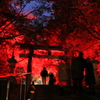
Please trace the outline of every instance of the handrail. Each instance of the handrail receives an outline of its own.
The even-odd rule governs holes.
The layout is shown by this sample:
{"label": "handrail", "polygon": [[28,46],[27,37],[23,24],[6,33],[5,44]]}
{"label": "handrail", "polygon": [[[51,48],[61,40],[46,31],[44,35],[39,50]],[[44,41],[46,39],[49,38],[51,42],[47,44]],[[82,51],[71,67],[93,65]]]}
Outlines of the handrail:
{"label": "handrail", "polygon": [[[28,74],[32,74],[30,73],[11,73],[4,75],[0,76],[0,79],[7,79],[7,85],[6,89],[7,87],[6,96],[6,100],[8,100],[9,94],[10,84],[11,82],[10,83],[10,79],[8,79],[8,77],[12,77],[13,75],[13,77],[27,75]],[[20,86],[20,90],[19,91],[20,95],[19,96],[19,100],[23,99],[22,98],[22,83],[23,85],[22,81],[22,77],[20,77],[20,82],[21,80]],[[26,87],[26,86],[25,85],[25,87]],[[25,98],[24,97],[24,99],[25,99]]]}

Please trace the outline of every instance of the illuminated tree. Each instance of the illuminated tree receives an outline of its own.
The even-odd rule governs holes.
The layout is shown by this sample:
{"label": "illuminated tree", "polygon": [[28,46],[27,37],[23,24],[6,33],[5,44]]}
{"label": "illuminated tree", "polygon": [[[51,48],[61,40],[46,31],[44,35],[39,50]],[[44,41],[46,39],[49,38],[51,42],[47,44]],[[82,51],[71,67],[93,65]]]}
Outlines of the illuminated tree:
{"label": "illuminated tree", "polygon": [[[51,7],[50,3],[43,1],[45,2],[40,2],[37,0],[40,6],[36,5],[36,7],[32,6],[30,11],[28,8],[29,6],[29,1],[26,0],[26,2],[22,0],[23,1],[17,0],[10,0],[8,1],[4,1],[4,3],[0,9],[0,39],[0,43],[1,57],[3,56],[4,58],[1,58],[5,61],[5,63],[7,59],[9,55],[8,55],[6,51],[9,49],[9,50],[17,48],[16,47],[16,42],[25,42],[29,43],[31,42],[37,44],[42,44],[40,43],[44,41],[44,39],[40,39],[40,36],[42,36],[45,25],[48,23],[46,20],[50,19],[52,10],[50,10],[51,8],[49,7]],[[4,57],[2,52],[6,52],[5,55],[6,57]],[[49,16],[45,14],[50,13]],[[33,0],[29,0],[31,1]],[[36,3],[35,1],[34,3]],[[46,10],[47,8],[47,12]]]}
{"label": "illuminated tree", "polygon": [[[52,36],[52,32],[53,33],[57,35],[61,45],[63,40],[64,43],[66,39],[69,34],[73,32],[76,34],[84,33],[85,30],[88,35],[88,33],[90,34],[94,37],[98,39],[99,39],[98,35],[99,35],[98,27],[99,27],[99,14],[97,19],[95,16],[95,15],[99,13],[99,9],[98,7],[99,5],[98,0],[95,1],[95,2],[91,0],[92,1],[84,0],[63,0],[49,0],[47,1],[52,1],[54,13],[55,14],[51,13],[56,17],[46,18],[42,18],[46,16],[42,16],[43,11],[47,8],[49,12],[52,12],[53,11],[49,9],[51,8],[44,7],[44,2],[42,2],[43,4],[39,7],[34,10],[31,11],[26,14],[23,14],[24,10],[23,10],[27,5],[28,3],[32,1],[33,0],[25,0],[27,1],[19,0],[13,0],[15,1],[10,0],[10,6],[6,6],[2,9],[7,11],[7,13],[3,13],[4,15],[3,17],[7,15],[8,19],[7,17],[5,22],[5,17],[4,19],[5,23],[7,20],[13,19],[13,20],[3,27],[2,32],[11,24],[9,23],[13,23],[14,29],[13,28],[14,32],[16,29],[16,34],[12,35],[14,34],[10,32],[8,33],[10,34],[6,33],[5,37],[7,38],[12,38],[21,35],[26,35],[25,39],[27,39],[27,35],[28,36],[34,37],[30,39],[33,41],[38,41],[39,39],[36,40],[37,36],[40,38],[44,38],[44,36],[46,41],[48,38],[48,36]],[[49,24],[43,24],[47,19],[49,22]],[[33,18],[31,18],[32,17],[28,14],[34,15]],[[92,21],[93,18],[96,21]],[[7,35],[12,37],[7,37]],[[41,18],[39,17],[36,16],[41,16]],[[9,8],[8,10],[5,8]],[[97,24],[98,26],[94,26]],[[57,31],[59,32],[54,32]],[[42,0],[44,1],[46,0]],[[96,6],[96,10],[95,8]],[[33,25],[34,23],[34,27]],[[45,27],[45,31],[44,29]],[[30,17],[30,20],[29,18]]]}
{"label": "illuminated tree", "polygon": [[[93,47],[96,42],[98,42],[98,44],[92,52],[95,52],[99,46],[100,34],[100,28],[99,30],[100,24],[100,12],[99,8],[100,4],[99,5],[99,0],[5,0],[7,1],[2,0],[4,3],[0,9],[0,42],[1,52],[5,49],[5,53],[9,47],[14,49],[15,47],[16,42],[37,44],[42,45],[58,45],[63,46],[64,50],[68,51],[67,52],[67,56],[71,56],[72,52],[77,49],[84,52],[88,51],[89,53],[89,49]],[[90,57],[94,57],[96,58],[97,53],[95,54],[91,54],[92,56]],[[32,3],[30,10],[28,8],[30,3]],[[1,53],[1,57],[4,54],[2,53]],[[38,5],[39,2],[39,7]]]}
{"label": "illuminated tree", "polygon": [[[30,39],[33,40],[36,38],[37,34],[40,34],[39,32],[41,32],[41,35],[42,37],[42,32],[40,31],[44,30],[41,28],[44,28],[48,22],[46,21],[51,18],[50,17],[52,18],[51,13],[53,13],[52,9],[50,8],[51,6],[49,2],[44,2],[46,1],[42,2],[42,1],[40,2],[37,0],[34,1],[35,5],[36,6],[32,6],[32,4],[29,5],[29,2],[29,1],[33,1],[32,0],[28,0],[27,2],[27,0],[23,2],[23,0],[22,1],[18,0],[10,0],[9,2],[5,2],[5,3],[1,9],[1,21],[0,25],[1,27],[0,29],[1,37],[0,39],[4,40],[6,39],[10,39],[18,36],[23,35],[25,36],[26,34],[26,38],[25,38],[27,41],[27,36],[32,38]],[[30,8],[31,10],[28,9],[28,8],[30,5],[31,6],[31,8]],[[49,16],[45,14],[47,14],[48,12]]]}
{"label": "illuminated tree", "polygon": [[[87,1],[89,0],[53,0],[55,1],[54,4],[55,15],[55,19],[51,21],[53,22],[51,24],[54,28],[58,27],[57,28],[61,29],[61,34],[66,35],[66,36],[73,32],[74,31],[76,31],[76,34],[80,33],[79,32],[79,30],[81,34],[85,31],[87,31],[87,34],[91,34],[94,38],[99,39],[99,31],[95,28],[98,28],[98,24],[100,24],[99,21],[100,23],[99,14],[100,10],[99,9],[99,4],[100,3],[96,2],[91,3]],[[53,28],[50,25],[51,29]],[[93,18],[94,20],[94,21],[92,20]],[[55,23],[57,24],[52,24]],[[99,17],[96,17],[97,16]]]}
{"label": "illuminated tree", "polygon": [[[63,45],[65,47],[63,48],[68,48],[71,53],[72,51],[73,50],[78,49],[82,51],[84,51],[88,48],[93,46],[90,45],[96,44],[94,43],[99,42],[100,38],[100,31],[99,29],[100,25],[100,21],[99,16],[100,18],[99,12],[100,14],[99,5],[100,7],[99,0],[92,1],[88,0],[52,0],[54,1],[53,4],[54,5],[53,8],[55,12],[54,14],[55,18],[56,19],[51,20],[49,24],[48,25],[48,33],[52,33],[58,40],[55,42],[59,45]],[[51,34],[50,41],[54,42],[51,39],[52,35]]]}

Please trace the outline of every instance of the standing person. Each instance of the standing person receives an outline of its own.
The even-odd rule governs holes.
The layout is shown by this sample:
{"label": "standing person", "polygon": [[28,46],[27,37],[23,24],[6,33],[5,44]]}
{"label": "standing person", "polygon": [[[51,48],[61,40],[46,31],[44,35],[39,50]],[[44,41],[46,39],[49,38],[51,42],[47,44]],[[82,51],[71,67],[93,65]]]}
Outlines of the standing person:
{"label": "standing person", "polygon": [[95,95],[94,83],[95,85],[96,81],[95,79],[93,66],[91,62],[90,58],[86,58],[88,59],[85,61],[87,61],[86,72],[86,85],[89,86],[89,93],[93,95],[94,93]]}
{"label": "standing person", "polygon": [[74,92],[77,92],[78,89],[78,91],[81,96],[82,92],[82,82],[84,77],[83,72],[86,65],[86,61],[83,57],[83,52],[79,52],[79,56],[77,57],[73,57],[72,60],[72,76],[73,84],[73,88]]}
{"label": "standing person", "polygon": [[49,80],[49,85],[54,85],[56,81],[55,77],[54,79],[54,75],[55,74],[51,73],[49,75],[50,79]]}
{"label": "standing person", "polygon": [[44,67],[40,74],[42,78],[42,84],[45,85],[46,85],[46,79],[48,75],[48,72],[45,67]]}

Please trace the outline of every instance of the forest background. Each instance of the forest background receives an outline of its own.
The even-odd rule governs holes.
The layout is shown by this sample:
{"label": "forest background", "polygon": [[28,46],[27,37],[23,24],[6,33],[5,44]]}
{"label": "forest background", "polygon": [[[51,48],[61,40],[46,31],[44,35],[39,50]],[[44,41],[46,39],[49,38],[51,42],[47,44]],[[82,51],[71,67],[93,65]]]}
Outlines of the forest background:
{"label": "forest background", "polygon": [[[28,58],[23,58],[19,56],[21,53],[26,54],[28,54],[29,50],[25,49],[20,49],[20,47],[17,43],[25,43],[35,45],[41,45],[45,47],[45,48],[49,46],[60,46],[64,49],[62,50],[64,51],[54,50],[51,51],[52,55],[60,56],[64,56],[64,54],[67,58],[69,62],[72,57],[75,50],[76,50],[84,52],[84,58],[88,58],[89,57],[92,61],[96,61],[99,62],[100,60],[100,1],[98,0],[0,0],[0,70],[0,74],[3,75],[9,73],[10,68],[9,67],[9,63],[6,61],[9,59],[14,55],[17,62],[15,70],[15,72],[26,72],[27,68]],[[57,65],[59,65],[59,63],[60,59],[37,58],[36,58],[33,58],[32,63],[32,73],[34,77],[34,78],[38,79],[40,78],[39,74],[43,67],[45,66],[49,71],[50,72],[54,72],[55,76],[57,76],[58,72]],[[42,55],[44,55],[47,53],[46,50],[35,50],[34,53]],[[100,64],[98,63],[97,71],[100,72]]]}

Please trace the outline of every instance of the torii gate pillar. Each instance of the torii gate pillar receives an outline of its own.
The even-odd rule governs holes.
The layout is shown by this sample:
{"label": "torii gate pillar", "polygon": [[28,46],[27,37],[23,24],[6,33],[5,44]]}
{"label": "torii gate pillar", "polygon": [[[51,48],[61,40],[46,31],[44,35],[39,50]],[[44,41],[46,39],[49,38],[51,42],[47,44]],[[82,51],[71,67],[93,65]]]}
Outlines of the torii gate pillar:
{"label": "torii gate pillar", "polygon": [[[27,72],[32,73],[32,61],[33,49],[30,49],[28,60]],[[26,92],[27,94],[30,84],[31,78],[31,74],[28,74],[26,77]]]}

